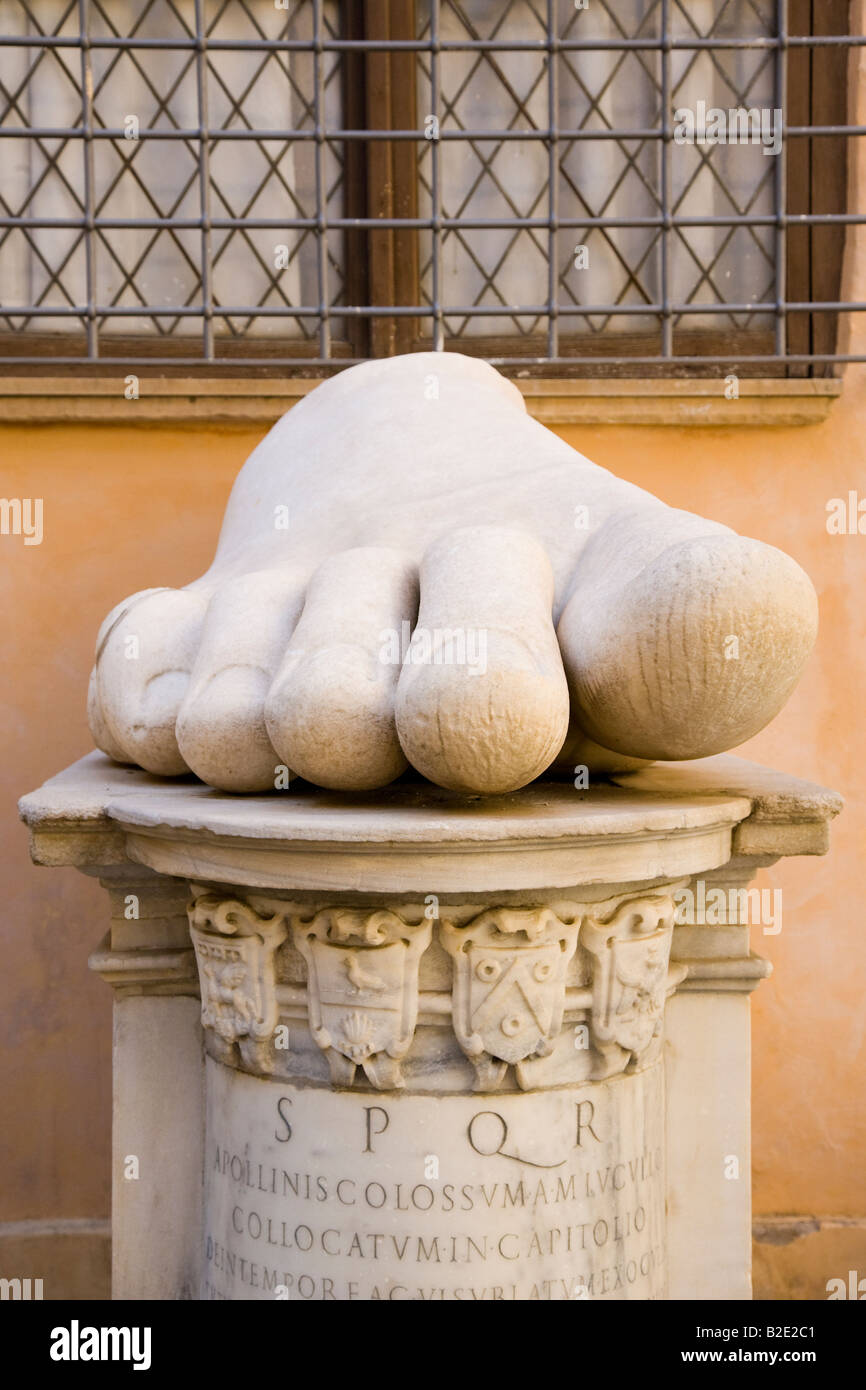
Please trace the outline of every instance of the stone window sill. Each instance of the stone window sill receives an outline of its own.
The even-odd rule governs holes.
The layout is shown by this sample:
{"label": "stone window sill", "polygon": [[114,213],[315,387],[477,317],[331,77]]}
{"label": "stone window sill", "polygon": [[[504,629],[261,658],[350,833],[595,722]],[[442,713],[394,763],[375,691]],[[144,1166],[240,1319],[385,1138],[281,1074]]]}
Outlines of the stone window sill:
{"label": "stone window sill", "polygon": [[[793,426],[816,424],[824,420],[843,387],[840,379],[740,379],[738,399],[727,399],[725,379],[566,380],[539,378],[516,381],[533,416],[551,427],[570,425]],[[138,399],[126,399],[124,375],[96,378],[54,377],[0,377],[0,423],[55,424],[132,423],[269,425],[317,385],[318,381],[295,378],[279,380],[140,377]]]}

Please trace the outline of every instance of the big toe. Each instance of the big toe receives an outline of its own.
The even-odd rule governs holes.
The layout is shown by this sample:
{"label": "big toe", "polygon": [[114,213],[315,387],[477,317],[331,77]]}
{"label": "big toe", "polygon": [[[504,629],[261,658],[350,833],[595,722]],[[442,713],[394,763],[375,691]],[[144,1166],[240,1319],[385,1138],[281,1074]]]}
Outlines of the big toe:
{"label": "big toe", "polygon": [[465,528],[440,539],[426,554],[421,569],[421,600],[418,624],[404,662],[398,690],[397,727],[402,747],[413,766],[436,784],[457,790],[495,793],[518,789],[542,773],[551,764],[564,740],[568,724],[568,690],[552,623],[553,578],[548,558],[536,540],[526,532],[490,526]]}
{"label": "big toe", "polygon": [[763,728],[781,709],[799,679],[817,632],[817,600],[811,581],[795,561],[774,547],[729,533],[702,536],[671,545],[625,583],[574,593],[563,613],[558,631],[578,720],[585,731],[606,748],[640,758],[677,760],[703,757],[737,746]]}

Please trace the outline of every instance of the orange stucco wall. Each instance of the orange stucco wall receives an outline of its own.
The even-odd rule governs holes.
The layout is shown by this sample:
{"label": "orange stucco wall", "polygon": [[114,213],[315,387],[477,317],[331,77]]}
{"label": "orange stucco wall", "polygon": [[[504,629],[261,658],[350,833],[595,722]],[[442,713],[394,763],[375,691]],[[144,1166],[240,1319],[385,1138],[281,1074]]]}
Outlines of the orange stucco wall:
{"label": "orange stucco wall", "polygon": [[[19,537],[1,537],[4,641],[3,954],[0,999],[6,1122],[0,1137],[0,1221],[106,1216],[109,1208],[110,990],[86,971],[86,957],[105,930],[108,906],[98,884],[73,872],[32,868],[14,800],[90,748],[83,704],[95,631],[107,608],[128,593],[150,585],[183,585],[208,563],[233,475],[261,433],[257,430],[106,426],[0,427],[3,496],[44,497],[44,541],[27,548]],[[849,804],[833,829],[831,854],[825,859],[788,860],[766,873],[763,883],[783,888],[784,924],[780,936],[755,936],[755,948],[774,962],[775,974],[754,996],[754,1196],[756,1212],[866,1217],[866,1115],[863,1107],[865,960],[860,914],[864,835],[863,779],[866,768],[866,536],[828,535],[826,502],[855,489],[866,499],[866,372],[853,368],[827,422],[800,428],[573,428],[562,432],[593,459],[679,506],[700,511],[789,551],[812,576],[822,604],[819,643],[802,684],[776,722],[743,749],[746,755],[839,789]]]}
{"label": "orange stucco wall", "polygon": [[[44,498],[45,541],[27,548],[18,537],[0,536],[0,589],[3,621],[2,778],[2,964],[0,975],[0,1047],[3,1059],[0,1137],[0,1236],[3,1222],[106,1217],[109,1209],[111,990],[86,970],[86,957],[106,929],[107,901],[97,883],[75,872],[32,868],[15,800],[91,747],[83,705],[96,628],[113,602],[146,585],[181,585],[199,573],[211,556],[225,500],[237,469],[261,434],[261,430],[0,425],[0,496]],[[754,995],[753,1167],[755,1213],[830,1217],[840,1240],[822,1245],[819,1232],[792,1244],[767,1247],[758,1262],[765,1291],[821,1297],[825,1280],[857,1263],[866,1274],[866,1112],[863,1077],[866,1060],[866,949],[862,926],[866,757],[866,536],[828,535],[826,502],[854,490],[866,500],[866,368],[853,368],[827,422],[801,428],[580,428],[562,433],[594,460],[679,506],[699,511],[790,552],[810,574],[820,595],[821,627],[817,648],[801,685],[777,720],[741,750],[747,756],[834,787],[848,799],[826,859],[785,860],[757,881],[783,890],[784,926],[778,937],[755,934],[755,948],[772,961],[776,972]],[[852,230],[846,252],[843,298],[866,301],[866,233]],[[851,142],[849,201],[852,211],[866,208],[866,141]],[[866,51],[851,53],[851,120],[866,124]],[[866,350],[866,315],[853,315],[854,338],[842,350]],[[74,1257],[76,1291],[88,1292],[86,1262]],[[864,33],[865,3],[852,5],[852,32]]]}

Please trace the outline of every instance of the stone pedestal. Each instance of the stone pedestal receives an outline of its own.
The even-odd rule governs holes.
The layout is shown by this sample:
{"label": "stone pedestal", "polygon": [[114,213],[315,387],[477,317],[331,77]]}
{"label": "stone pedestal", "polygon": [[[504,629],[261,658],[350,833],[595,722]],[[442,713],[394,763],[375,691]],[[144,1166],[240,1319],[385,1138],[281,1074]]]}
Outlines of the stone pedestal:
{"label": "stone pedestal", "polygon": [[112,928],[90,962],[114,987],[114,1297],[322,1300],[738,1299],[750,1297],[749,993],[769,969],[749,948],[749,922],[775,932],[779,913],[746,889],[756,870],[787,854],[823,854],[838,799],[822,789],[728,757],[650,768],[588,791],[546,782],[505,797],[458,797],[428,785],[404,783],[374,794],[332,794],[296,785],[283,796],[232,798],[189,780],[168,784],[93,754],[21,802],[37,862],[97,874],[112,898]]}

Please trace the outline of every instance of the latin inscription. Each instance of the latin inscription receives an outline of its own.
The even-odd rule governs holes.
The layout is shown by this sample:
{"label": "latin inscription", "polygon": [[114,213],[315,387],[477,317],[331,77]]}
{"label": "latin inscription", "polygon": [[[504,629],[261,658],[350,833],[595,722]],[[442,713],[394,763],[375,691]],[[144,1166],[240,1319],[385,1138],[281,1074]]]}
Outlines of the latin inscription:
{"label": "latin inscription", "polygon": [[208,1060],[207,1215],[201,1297],[220,1299],[493,1301],[654,1298],[664,1296],[664,1188],[660,1068],[574,1090],[473,1096],[403,1094],[375,1099],[363,1094],[289,1086],[248,1076]]}

